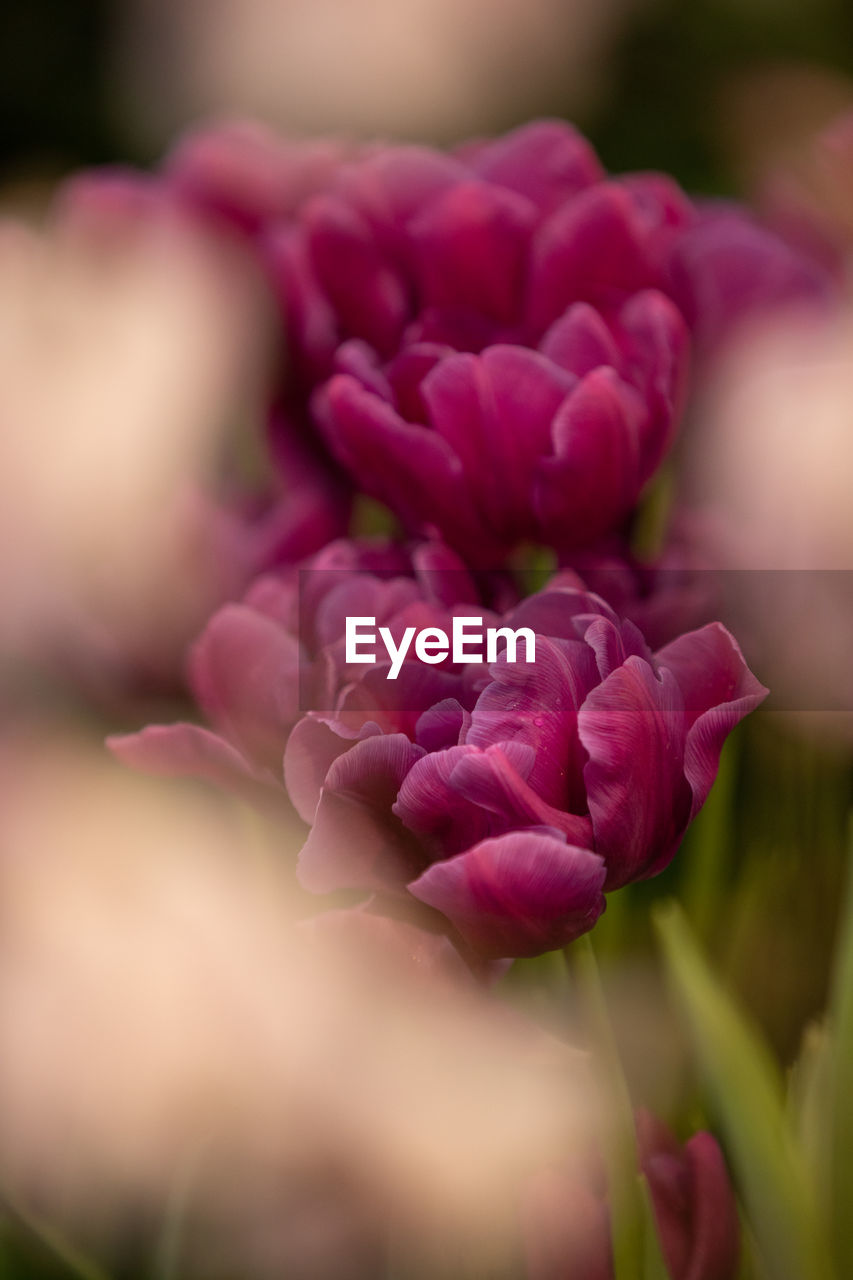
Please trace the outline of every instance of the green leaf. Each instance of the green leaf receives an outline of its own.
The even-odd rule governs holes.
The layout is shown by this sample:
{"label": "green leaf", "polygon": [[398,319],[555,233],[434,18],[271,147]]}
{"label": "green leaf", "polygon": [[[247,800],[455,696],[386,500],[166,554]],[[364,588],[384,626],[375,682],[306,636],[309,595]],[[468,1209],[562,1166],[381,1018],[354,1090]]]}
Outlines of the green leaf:
{"label": "green leaf", "polygon": [[[827,1172],[829,1212],[834,1259],[840,1276],[853,1276],[853,1219],[850,1202],[853,1189],[853,875],[848,870],[848,883],[831,991],[829,1017],[830,1046],[828,1079],[830,1100],[825,1138],[829,1155]],[[851,824],[851,846],[853,850],[853,824]],[[853,856],[848,866],[853,870]]]}
{"label": "green leaf", "polygon": [[684,861],[685,880],[680,894],[693,927],[702,940],[710,937],[715,923],[725,908],[725,899],[730,887],[730,857],[721,857],[721,850],[731,849],[730,834],[736,782],[738,774],[740,736],[735,735],[727,741],[721,754],[717,777],[703,808],[691,825]]}
{"label": "green leaf", "polygon": [[802,1154],[787,1121],[781,1074],[763,1038],[719,986],[696,944],[681,909],[672,902],[657,911],[655,920],[670,978],[707,1091],[711,1108],[723,1133],[765,1271],[776,1280],[828,1280],[834,1273]]}
{"label": "green leaf", "polygon": [[832,1046],[828,1028],[814,1022],[808,1026],[804,1034],[799,1057],[791,1072],[788,1090],[788,1110],[789,1122],[801,1146],[807,1171],[814,1190],[818,1205],[827,1205],[829,1193],[829,1145],[831,1136],[832,1076]]}
{"label": "green leaf", "polygon": [[75,1280],[110,1280],[106,1272],[93,1260],[87,1256],[57,1228],[39,1215],[34,1213],[4,1192],[3,1199],[12,1219],[35,1239],[38,1243],[61,1267],[67,1275]]}

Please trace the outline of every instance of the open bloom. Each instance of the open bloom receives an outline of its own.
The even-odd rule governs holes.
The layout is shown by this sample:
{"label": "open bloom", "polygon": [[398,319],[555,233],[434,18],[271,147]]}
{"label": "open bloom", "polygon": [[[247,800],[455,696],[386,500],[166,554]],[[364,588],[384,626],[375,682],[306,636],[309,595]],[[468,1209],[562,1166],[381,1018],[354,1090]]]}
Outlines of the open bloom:
{"label": "open bloom", "polygon": [[673,441],[682,408],[689,334],[711,344],[741,315],[784,300],[825,297],[827,273],[735,208],[700,210],[663,174],[606,175],[588,143],[569,124],[545,120],[447,154],[419,146],[286,141],[248,124],[198,131],[179,143],[156,177],[98,175],[74,183],[65,201],[131,210],[144,219],[163,204],[238,235],[252,251],[281,306],[283,374],[272,398],[272,443],[285,471],[310,461],[329,470],[331,453],[356,484],[389,505],[410,533],[439,535],[481,566],[500,562],[518,543],[533,540],[570,553],[621,529]]}
{"label": "open bloom", "polygon": [[[535,954],[561,945],[591,927],[604,905],[603,892],[654,874],[666,866],[711,787],[725,734],[765,696],[728,632],[719,623],[682,635],[653,654],[640,633],[569,573],[558,574],[548,587],[518,603],[505,579],[476,582],[448,548],[428,542],[406,552],[395,544],[342,542],[313,559],[303,573],[260,578],[241,602],[216,613],[190,655],[190,680],[211,725],[154,726],[112,743],[123,760],[156,772],[196,775],[267,802],[289,799],[312,829],[300,859],[300,879],[311,892],[357,889],[378,897],[377,909],[418,910],[484,957]],[[436,627],[449,632],[454,618],[474,613],[490,625],[529,629],[535,636],[535,661],[511,660],[505,651],[495,663],[454,661],[453,653],[428,666],[409,648],[394,680],[389,659],[368,665],[348,663],[344,639],[346,617],[370,614],[397,641],[409,628]]]}
{"label": "open bloom", "polygon": [[408,679],[390,684],[378,667],[346,693],[334,711],[309,713],[291,732],[285,754],[285,776],[292,801],[313,828],[300,857],[300,879],[311,890],[364,889],[384,900],[414,899],[438,912],[475,952],[490,957],[532,955],[558,947],[591,928],[604,906],[603,892],[655,874],[667,865],[713,783],[724,738],[767,693],[749,671],[732,636],[718,623],[681,636],[653,654],[634,624],[622,622],[602,600],[558,578],[553,584],[505,613],[504,624],[530,627],[536,635],[536,662],[509,662],[505,653],[473,681],[442,668],[406,663]]}
{"label": "open bloom", "polygon": [[660,293],[643,290],[608,319],[584,301],[571,305],[534,348],[499,340],[476,351],[455,351],[444,341],[414,342],[382,370],[355,343],[342,347],[337,357],[339,371],[315,399],[315,410],[333,450],[360,485],[394,509],[411,530],[435,530],[479,565],[501,562],[513,547],[528,540],[568,551],[591,544],[623,524],[669,448],[679,413],[687,336],[678,311]]}
{"label": "open bloom", "polygon": [[313,398],[313,417],[334,455],[360,486],[392,507],[409,531],[435,531],[478,563],[496,562],[521,541],[535,540],[569,553],[621,528],[672,443],[682,409],[689,330],[711,344],[740,316],[780,300],[824,297],[829,284],[822,270],[734,209],[702,211],[662,174],[605,175],[587,143],[568,125],[546,120],[446,155],[412,147],[370,148],[342,168],[327,190],[308,201],[284,235],[273,232],[269,241],[272,265],[291,304],[291,335],[304,367],[329,374]]}
{"label": "open bloom", "polygon": [[309,202],[285,244],[273,238],[285,285],[293,294],[296,262],[315,280],[314,302],[326,300],[325,323],[297,326],[308,361],[332,374],[313,400],[313,414],[332,452],[362,487],[389,505],[412,532],[434,530],[481,565],[500,561],[514,545],[529,539],[565,549],[589,544],[622,524],[671,443],[680,412],[686,365],[687,331],[679,312],[662,291],[668,247],[677,228],[691,219],[691,206],[671,182],[641,175],[608,182],[588,144],[570,126],[544,121],[449,157],[413,147],[378,150],[345,167],[329,191]]}
{"label": "open bloom", "polygon": [[389,731],[412,727],[420,714],[445,697],[470,707],[489,676],[485,669],[445,663],[440,671],[424,667],[409,653],[398,681],[388,686],[386,662],[370,668],[346,662],[345,629],[347,615],[369,614],[398,638],[411,626],[451,626],[453,615],[477,612],[496,621],[498,615],[482,607],[484,594],[503,606],[514,596],[511,582],[502,576],[477,584],[457,556],[439,543],[422,544],[412,549],[382,539],[338,540],[301,564],[259,576],[240,601],[227,603],[214,614],[188,653],[187,682],[208,724],[151,725],[139,733],[111,739],[112,749],[129,764],[159,774],[199,777],[266,803],[283,798],[283,754],[290,732],[306,711],[332,714],[357,737],[366,722]]}

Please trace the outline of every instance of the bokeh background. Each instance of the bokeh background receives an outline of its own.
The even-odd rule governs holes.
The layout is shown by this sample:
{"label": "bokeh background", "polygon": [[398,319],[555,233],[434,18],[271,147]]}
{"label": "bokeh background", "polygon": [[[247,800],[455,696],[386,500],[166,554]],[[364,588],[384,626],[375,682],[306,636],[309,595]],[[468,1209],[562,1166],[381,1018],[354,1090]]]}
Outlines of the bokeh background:
{"label": "bokeh background", "polygon": [[[606,0],[351,0],[7,0],[0,11],[0,202],[17,213],[43,209],[58,179],[81,167],[104,164],[154,165],[180,132],[202,118],[249,113],[286,132],[413,138],[443,144],[507,128],[539,114],[569,117],[586,132],[611,170],[658,168],[669,172],[691,192],[748,199],[759,207],[774,194],[780,173],[792,182],[806,174],[817,134],[853,103],[853,9],[843,0],[818,0],[806,7],[789,0]],[[713,884],[691,890],[714,937],[713,893],[726,895],[726,927],[715,943],[727,953],[736,987],[760,1011],[780,1051],[794,1053],[804,1021],[823,1004],[842,866],[841,848],[848,783],[846,748],[825,724],[782,728],[768,712],[733,743],[728,799],[737,815],[726,849],[708,855]],[[631,914],[627,892],[624,908],[614,901],[601,933],[625,939],[630,929],[647,930],[647,911]],[[684,858],[660,882],[632,891],[641,899],[664,894],[697,859]],[[831,567],[853,566],[853,551],[840,544]],[[800,873],[805,860],[813,873],[804,893]],[[778,929],[778,918],[796,919],[796,927]]]}
{"label": "bokeh background", "polygon": [[[772,205],[781,179],[808,187],[815,138],[826,124],[853,106],[853,6],[843,0],[492,0],[5,0],[0,9],[0,210],[31,217],[46,208],[56,183],[78,168],[104,164],[154,165],[179,132],[203,117],[251,114],[286,132],[418,139],[443,145],[504,130],[540,114],[569,118],[584,129],[609,169],[665,169],[691,192]],[[595,936],[631,1090],[688,1131],[704,1118],[655,956],[651,908],[670,894],[679,896],[728,993],[755,1017],[785,1070],[798,1054],[805,1028],[826,1008],[846,871],[853,704],[827,718],[805,696],[799,715],[765,710],[740,729],[727,747],[718,784],[679,857],[663,876],[614,896]],[[137,886],[145,909],[116,928],[109,878],[90,853],[113,842],[114,830],[163,808],[159,796],[120,793],[101,776],[100,742],[104,732],[163,717],[161,706],[138,701],[120,724],[103,701],[87,702],[86,684],[46,662],[22,691],[16,651],[10,690],[0,681],[4,705],[47,713],[52,743],[56,720],[74,722],[70,746],[61,733],[36,777],[37,795],[57,795],[57,777],[75,781],[78,807],[57,799],[55,819],[94,813],[109,793],[103,827],[81,840],[82,893],[68,954],[79,963],[78,938],[97,934],[102,946],[78,972],[52,944],[75,874],[11,886],[31,911],[26,939],[49,939],[40,987],[15,987],[17,953],[10,949],[3,969],[15,1000],[43,1000],[58,971],[71,975],[68,999],[82,1000],[97,1049],[91,1081],[84,1052],[68,1063],[68,1078],[86,1080],[84,1116],[93,1124],[106,1097],[107,1115],[158,1111],[160,1081],[195,1080],[199,1062],[158,1062],[136,1092],[103,1093],[99,1082],[116,1077],[109,1058],[111,1005],[103,1009],[92,974],[105,965],[127,984],[117,1006],[140,1000],[165,1041],[191,1007],[199,1018],[194,1052],[201,1057],[235,1025],[198,1001],[195,970],[175,994],[164,971],[151,994],[152,920],[178,972],[186,975],[184,916],[175,910],[175,892],[205,937],[237,929],[236,1007],[289,961],[252,940],[260,902],[269,903],[269,837],[259,836],[263,875],[238,889],[189,860],[176,891],[168,873]],[[163,1157],[134,1129],[118,1156],[144,1175],[131,1216],[105,1237],[100,1223],[88,1233],[117,1275],[138,1275],[139,1257],[170,1246],[161,1236]],[[258,1274],[277,1274],[284,1245],[269,1238],[264,1186],[248,1214],[216,1186],[207,1189],[218,1228],[238,1258],[248,1236]],[[22,1275],[101,1275],[76,1258],[19,1204],[7,1246]],[[244,1158],[255,1171],[270,1099],[246,1099],[238,1065],[227,1060],[219,1085],[234,1108],[232,1167]],[[20,1039],[18,1023],[0,1024],[22,1047],[0,1084],[24,1111],[46,1095],[32,1084],[31,1062],[46,1061],[45,1092],[66,1039]],[[191,850],[210,836],[242,843],[241,817],[194,810],[174,816]],[[45,1194],[85,1236],[90,1223],[70,1192],[81,1172],[72,1162]],[[828,452],[847,434],[847,379],[830,393]],[[280,1063],[261,1008],[246,1034],[273,1077]],[[375,1194],[384,1195],[400,1172],[399,1153],[379,1138]],[[49,812],[40,826],[15,828],[22,847],[56,844]],[[515,985],[537,993],[553,976],[535,964],[517,966]],[[335,980],[315,993],[316,1007],[332,1020],[342,993]],[[118,1157],[106,1137],[90,1170],[95,1185]],[[835,566],[853,570],[853,549],[833,527]],[[422,1166],[439,1187],[448,1167],[427,1153]],[[49,1165],[56,1132],[70,1120],[61,1107],[45,1139]],[[126,1073],[143,1048],[131,1040],[116,1069]],[[463,1035],[458,1052],[470,1054],[470,1082],[483,1066]],[[229,1263],[202,1258],[201,1274],[228,1274]],[[849,333],[843,332],[832,360],[849,362]],[[788,632],[775,638],[782,655],[803,641]],[[406,991],[386,995],[395,1018],[407,1003]],[[853,646],[848,617],[839,642],[841,659]],[[452,1107],[439,1118],[448,1133],[461,1122]],[[820,508],[822,473],[815,474],[809,500]],[[532,1109],[529,1133],[545,1124],[544,1111]],[[275,881],[282,918],[294,909]],[[755,419],[773,427],[774,400]],[[16,739],[10,757],[33,763]],[[470,1146],[483,1130],[461,1128]],[[400,1097],[395,1125],[413,1099]],[[504,1083],[522,1091],[523,1071]],[[217,364],[216,346],[198,359]],[[457,1035],[456,1020],[439,1033]]]}
{"label": "bokeh background", "polygon": [[45,181],[78,166],[109,162],[151,163],[178,129],[204,112],[251,108],[280,126],[311,132],[333,130],[449,142],[479,132],[498,132],[538,113],[570,117],[588,133],[611,169],[658,167],[671,172],[692,191],[739,193],[755,178],[769,139],[786,145],[853,99],[853,14],[843,0],[818,0],[806,7],[789,0],[700,0],[687,6],[675,0],[610,0],[593,6],[581,0],[461,0],[453,5],[441,0],[186,0],[176,5],[160,0],[7,0],[0,15],[0,171],[5,184]]}

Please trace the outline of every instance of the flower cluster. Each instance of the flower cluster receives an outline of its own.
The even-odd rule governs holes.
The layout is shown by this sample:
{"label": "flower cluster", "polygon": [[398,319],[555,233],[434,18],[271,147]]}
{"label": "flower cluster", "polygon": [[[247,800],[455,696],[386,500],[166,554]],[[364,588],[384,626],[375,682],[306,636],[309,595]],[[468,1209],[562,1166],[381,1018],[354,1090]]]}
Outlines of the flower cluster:
{"label": "flower cluster", "polygon": [[[266,517],[256,576],[242,597],[217,609],[188,653],[188,687],[205,722],[150,727],[111,742],[121,759],[148,771],[197,777],[307,824],[296,875],[306,891],[333,897],[325,927],[363,929],[393,954],[424,938],[472,982],[515,957],[533,957],[564,946],[595,926],[609,893],[666,868],[713,785],[725,737],[766,695],[725,626],[696,616],[709,602],[638,562],[630,539],[641,499],[671,451],[690,390],[690,377],[740,319],[770,305],[822,303],[834,289],[830,274],[734,207],[700,207],[660,174],[607,177],[586,141],[568,125],[546,121],[445,154],[419,147],[285,144],[245,126],[194,135],[181,144],[158,175],[96,174],[78,180],[64,192],[62,217],[126,225],[177,216],[250,250],[281,308],[281,362],[269,400],[272,455],[292,487]],[[737,1219],[722,1157],[711,1135],[698,1134],[682,1150],[655,1121],[639,1119],[639,1146],[668,1268],[677,1279],[730,1280],[737,1266]],[[612,1275],[606,1195],[560,1179],[533,1198],[530,1275],[565,1274],[570,1244],[585,1275]],[[426,660],[412,634],[454,631],[454,621],[474,615],[497,636],[526,629],[536,646],[477,659],[450,648]],[[393,537],[344,537],[349,501],[359,493],[382,501],[397,521]],[[350,622],[368,617],[382,630],[389,654],[364,663],[347,646]],[[518,566],[530,545],[547,550],[551,576],[535,588]],[[683,568],[692,559],[672,544],[661,562]]]}
{"label": "flower cluster", "polygon": [[[145,768],[198,775],[266,804],[291,804],[311,828],[300,860],[299,879],[312,891],[359,890],[393,913],[408,910],[479,959],[536,954],[562,945],[594,925],[608,892],[666,867],[712,784],[724,738],[764,695],[730,634],[717,622],[681,633],[678,602],[645,599],[638,616],[654,618],[654,650],[639,629],[568,567],[531,595],[512,570],[515,550],[531,543],[550,547],[564,564],[631,565],[626,535],[640,496],[674,442],[687,390],[688,348],[708,346],[745,310],[791,298],[815,302],[831,287],[822,270],[735,209],[700,209],[661,174],[607,178],[589,145],[570,125],[544,121],[446,155],[416,146],[287,145],[245,126],[194,136],[180,145],[159,176],[92,175],[65,192],[65,216],[142,216],[166,208],[222,228],[251,246],[283,304],[287,368],[272,409],[279,459],[332,456],[350,489],[381,498],[400,520],[401,541],[337,540],[304,561],[288,554],[213,617],[189,654],[189,685],[209,724],[154,727],[113,744],[121,756]],[[497,627],[528,628],[536,637],[535,661],[423,662],[410,648],[391,681],[386,663],[349,662],[344,643],[347,618],[369,615],[398,639],[414,628],[441,628],[473,612]]]}
{"label": "flower cluster", "polygon": [[[506,606],[513,585],[498,575],[479,586],[456,555],[441,544],[422,543],[407,553],[392,544],[335,543],[300,572],[265,576],[242,601],[217,612],[192,651],[188,668],[196,698],[214,726],[154,727],[114,744],[120,755],[136,764],[170,772],[189,772],[249,793],[286,786],[293,805],[312,828],[299,863],[302,884],[319,893],[355,888],[387,900],[409,896],[437,911],[465,945],[481,956],[531,955],[560,946],[591,927],[604,907],[603,892],[654,874],[666,866],[711,787],[724,737],[765,696],[728,632],[718,623],[681,636],[652,654],[640,632],[568,573],[558,575],[542,590],[501,609],[484,607],[484,594]],[[537,638],[535,661],[510,663],[504,652],[494,664],[421,663],[410,649],[397,680],[388,681],[388,661],[365,667],[345,663],[345,618],[368,611],[399,637],[410,626],[444,626],[475,609],[501,626],[530,628]]]}

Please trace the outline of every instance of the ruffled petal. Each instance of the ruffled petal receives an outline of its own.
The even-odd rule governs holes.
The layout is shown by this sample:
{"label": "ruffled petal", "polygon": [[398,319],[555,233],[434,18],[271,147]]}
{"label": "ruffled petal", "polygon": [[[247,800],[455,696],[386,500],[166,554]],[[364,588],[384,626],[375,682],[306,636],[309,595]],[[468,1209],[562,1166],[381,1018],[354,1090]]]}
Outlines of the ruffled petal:
{"label": "ruffled petal", "polygon": [[519,742],[492,745],[482,752],[473,752],[461,758],[453,769],[450,779],[451,787],[470,804],[474,804],[491,815],[490,830],[494,833],[520,827],[545,825],[561,833],[570,843],[588,847],[593,846],[592,827],[589,817],[549,804],[529,782],[538,751],[532,746]]}
{"label": "ruffled petal", "polygon": [[533,956],[562,946],[590,929],[604,909],[603,885],[605,874],[602,859],[588,850],[568,845],[557,834],[544,829],[512,833],[483,841],[461,855],[433,864],[409,887],[411,894],[446,915],[474,949],[488,957]]}
{"label": "ruffled petal", "polygon": [[459,745],[470,724],[471,716],[456,699],[448,698],[433,705],[420,716],[415,727],[415,741],[429,752],[437,752],[453,746]]}
{"label": "ruffled petal", "polygon": [[334,761],[326,776],[311,831],[299,857],[298,878],[310,892],[323,893],[343,889],[398,891],[423,868],[424,857],[419,845],[392,813],[392,806],[404,777],[424,752],[401,734],[369,736]]}
{"label": "ruffled petal", "polygon": [[476,701],[465,743],[483,750],[493,745],[519,742],[536,749],[535,763],[527,780],[532,789],[547,803],[559,809],[577,808],[582,813],[585,808],[582,779],[584,757],[577,731],[577,712],[598,679],[593,653],[582,641],[553,640],[541,634],[536,637],[536,661],[509,663],[504,655],[491,667],[492,681]]}
{"label": "ruffled petal", "polygon": [[308,714],[296,725],[289,738],[284,756],[284,778],[289,797],[296,811],[303,820],[310,823],[314,818],[324,782],[332,765],[339,756],[350,749],[354,742],[381,733],[380,725],[367,721],[355,727],[336,717]]}
{"label": "ruffled petal", "polygon": [[393,813],[439,857],[458,852],[494,833],[496,828],[490,811],[474,802],[454,785],[453,776],[459,763],[480,753],[464,744],[426,754],[415,763],[403,781],[393,807]]}
{"label": "ruffled petal", "polygon": [[702,629],[683,635],[658,651],[656,658],[661,667],[670,671],[676,679],[684,700],[687,731],[684,770],[693,794],[691,816],[695,815],[706,799],[717,774],[720,753],[726,737],[738,723],[764,700],[768,692],[747,667],[736,641],[721,623],[712,623]]}
{"label": "ruffled petal", "polygon": [[606,858],[608,890],[657,873],[670,861],[686,828],[691,810],[691,792],[684,775],[684,749],[686,732],[682,696],[674,676],[664,668],[659,680],[647,663],[633,655],[589,695],[579,714],[579,737],[589,756],[584,773],[596,848]]}

